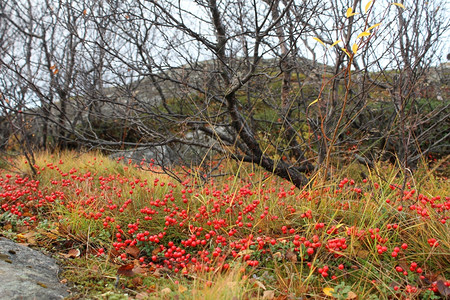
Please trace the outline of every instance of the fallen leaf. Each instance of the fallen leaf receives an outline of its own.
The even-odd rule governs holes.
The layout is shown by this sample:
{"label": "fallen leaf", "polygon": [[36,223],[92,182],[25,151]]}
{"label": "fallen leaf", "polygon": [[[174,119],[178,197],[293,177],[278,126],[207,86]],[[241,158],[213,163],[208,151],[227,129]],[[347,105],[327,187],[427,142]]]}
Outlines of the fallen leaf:
{"label": "fallen leaf", "polygon": [[275,298],[275,292],[272,290],[266,290],[265,292],[264,290],[263,297],[262,299],[269,300],[271,300]]}
{"label": "fallen leaf", "polygon": [[169,288],[165,288],[163,289],[162,289],[160,293],[162,294],[160,295],[165,295],[170,293],[173,291]]}
{"label": "fallen leaf", "polygon": [[129,264],[127,265],[122,265],[117,271],[117,275],[121,275],[130,277],[135,275],[134,270],[133,272],[134,264]]}
{"label": "fallen leaf", "polygon": [[286,259],[289,261],[294,263],[297,262],[298,258],[297,260],[297,256],[294,252],[290,251],[287,251],[285,255]]}
{"label": "fallen leaf", "polygon": [[136,293],[135,299],[141,300],[142,299],[148,299],[149,295],[149,294],[145,292],[141,292],[137,294]]}
{"label": "fallen leaf", "polygon": [[368,257],[370,253],[369,251],[361,249],[362,250],[358,250],[356,254],[357,257],[360,258],[364,259]]}
{"label": "fallen leaf", "polygon": [[23,233],[28,231],[29,230],[29,226],[23,225],[17,225],[16,227],[16,231],[20,233]]}
{"label": "fallen leaf", "polygon": [[134,269],[133,267],[133,272],[136,274],[141,274],[145,275],[147,271],[146,270],[146,269],[139,266],[140,265],[135,265]]}
{"label": "fallen leaf", "polygon": [[25,239],[28,244],[35,245],[37,243],[35,238],[36,232],[32,231],[31,231],[24,234],[20,234],[22,239]]}
{"label": "fallen leaf", "polygon": [[67,254],[69,258],[74,258],[79,257],[81,253],[79,249],[72,249],[70,250],[69,250],[68,254]]}
{"label": "fallen leaf", "polygon": [[334,288],[329,287],[325,287],[324,289],[323,287],[323,292],[325,295],[333,297],[331,296],[333,296],[332,293],[334,292]]}
{"label": "fallen leaf", "polygon": [[354,292],[350,291],[349,291],[347,295],[347,298],[345,298],[350,300],[352,299],[356,299],[357,297],[357,296]]}
{"label": "fallen leaf", "polygon": [[444,298],[448,298],[450,295],[450,287],[446,286],[443,280],[438,280],[437,283],[437,287],[439,292]]}
{"label": "fallen leaf", "polygon": [[138,258],[139,254],[140,254],[140,250],[137,246],[133,245],[129,245],[131,246],[128,246],[125,250],[126,253],[130,255],[134,258]]}
{"label": "fallen leaf", "polygon": [[183,293],[188,290],[187,289],[185,286],[184,286],[180,284],[178,286],[178,291],[179,293]]}
{"label": "fallen leaf", "polygon": [[257,280],[253,279],[252,278],[252,282],[254,283],[254,286],[258,286],[260,288],[264,290],[266,290],[266,288],[263,283]]}
{"label": "fallen leaf", "polygon": [[140,277],[135,277],[132,279],[132,283],[134,287],[137,287],[142,286],[143,282],[143,279]]}
{"label": "fallen leaf", "polygon": [[282,257],[282,256],[281,252],[277,252],[273,254],[273,257],[279,259],[283,258]]}

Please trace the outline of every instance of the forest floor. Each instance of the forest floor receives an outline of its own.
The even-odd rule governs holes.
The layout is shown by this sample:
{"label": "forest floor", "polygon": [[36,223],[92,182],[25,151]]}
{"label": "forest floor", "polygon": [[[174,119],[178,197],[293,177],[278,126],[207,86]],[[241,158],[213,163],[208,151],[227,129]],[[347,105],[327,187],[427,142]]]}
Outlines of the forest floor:
{"label": "forest floor", "polygon": [[[32,166],[22,158],[6,159],[0,172],[0,236],[50,253],[64,266],[59,278],[71,287],[70,299],[394,299],[445,299],[450,297],[450,181],[434,171],[449,163],[445,159],[421,166],[414,174],[406,174],[392,165],[377,164],[373,170],[351,163],[333,167],[330,179],[323,180],[318,173],[306,188],[300,189],[252,165],[229,162],[221,165],[211,164],[209,168],[217,170],[213,177],[207,177],[208,170],[183,167],[172,170],[171,177],[151,164],[111,159],[99,153],[64,152],[57,155],[42,153],[36,156],[36,164]],[[5,253],[0,265],[16,254]]]}

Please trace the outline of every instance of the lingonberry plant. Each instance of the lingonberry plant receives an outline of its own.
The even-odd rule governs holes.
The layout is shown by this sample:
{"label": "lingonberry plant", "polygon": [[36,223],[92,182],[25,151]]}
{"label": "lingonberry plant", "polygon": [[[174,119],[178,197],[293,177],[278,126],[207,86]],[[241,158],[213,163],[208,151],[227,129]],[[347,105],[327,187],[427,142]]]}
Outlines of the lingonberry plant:
{"label": "lingonberry plant", "polygon": [[[336,293],[343,284],[350,289],[351,295],[378,295],[382,298],[412,298],[431,293],[442,296],[439,286],[449,287],[450,244],[448,222],[450,206],[449,190],[445,180],[435,179],[429,174],[410,183],[405,190],[400,189],[402,178],[393,177],[386,181],[379,180],[378,176],[330,181],[325,185],[313,184],[311,188],[301,190],[262,171],[246,174],[241,165],[241,176],[230,175],[209,180],[205,185],[196,174],[196,170],[180,169],[178,175],[183,181],[178,183],[166,176],[147,171],[156,167],[121,160],[113,161],[99,154],[74,157],[74,153],[62,153],[59,158],[44,154],[38,156],[34,167],[38,175],[35,179],[3,170],[0,177],[1,221],[3,235],[25,242],[43,245],[66,254],[71,249],[80,249],[82,259],[89,259],[99,265],[117,266],[118,274],[135,275],[134,279],[119,281],[138,291],[159,296],[165,285],[155,288],[153,278],[167,276],[199,290],[197,295],[216,289],[225,288],[224,277],[232,281],[239,277],[240,291],[248,297],[262,297],[268,290],[279,296],[294,294],[315,297]],[[234,173],[231,164],[220,169]],[[104,270],[102,281],[113,277]],[[407,209],[400,211],[396,207],[401,204]],[[380,167],[379,171],[390,172],[386,167]],[[178,292],[188,297],[187,291]]]}

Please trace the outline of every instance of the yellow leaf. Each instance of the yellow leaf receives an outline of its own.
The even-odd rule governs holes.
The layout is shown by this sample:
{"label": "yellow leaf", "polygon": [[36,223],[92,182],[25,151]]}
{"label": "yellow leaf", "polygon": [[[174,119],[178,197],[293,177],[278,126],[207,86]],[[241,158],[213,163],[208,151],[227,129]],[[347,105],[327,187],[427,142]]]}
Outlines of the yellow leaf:
{"label": "yellow leaf", "polygon": [[403,9],[405,9],[405,6],[403,4],[399,3],[392,3],[392,4],[402,8]]}
{"label": "yellow leaf", "polygon": [[314,104],[319,101],[319,98],[316,99],[309,104],[308,107]]}
{"label": "yellow leaf", "polygon": [[312,38],[314,39],[320,43],[324,46],[326,45],[319,39],[320,38],[314,37]]}
{"label": "yellow leaf", "polygon": [[340,42],[342,41],[340,40],[338,40],[334,42],[330,47],[330,48],[335,46],[336,45]]}
{"label": "yellow leaf", "polygon": [[354,43],[352,47],[352,51],[355,55],[356,54],[358,50],[358,46],[355,42],[355,45]]}
{"label": "yellow leaf", "polygon": [[351,57],[350,56],[350,55],[346,49],[345,48],[341,48],[343,51],[344,52],[348,55],[347,56]]}
{"label": "yellow leaf", "polygon": [[381,23],[376,23],[378,24],[373,25],[366,30],[368,31],[372,30],[372,29],[377,27],[381,25]]}
{"label": "yellow leaf", "polygon": [[188,290],[187,289],[185,286],[184,286],[180,284],[179,286],[178,284],[178,289],[179,293],[183,293]]}
{"label": "yellow leaf", "polygon": [[331,294],[334,292],[334,288],[328,287],[324,288],[323,289],[323,293],[328,296],[332,296],[330,297],[334,296]]}
{"label": "yellow leaf", "polygon": [[370,34],[370,32],[366,31],[365,31],[361,33],[356,37],[359,38],[366,36],[369,36]]}
{"label": "yellow leaf", "polygon": [[373,1],[370,1],[366,4],[365,8],[365,12],[366,14],[371,5]]}
{"label": "yellow leaf", "polygon": [[346,13],[346,17],[348,18],[357,14],[358,13],[353,13],[353,9],[351,7],[347,9]]}

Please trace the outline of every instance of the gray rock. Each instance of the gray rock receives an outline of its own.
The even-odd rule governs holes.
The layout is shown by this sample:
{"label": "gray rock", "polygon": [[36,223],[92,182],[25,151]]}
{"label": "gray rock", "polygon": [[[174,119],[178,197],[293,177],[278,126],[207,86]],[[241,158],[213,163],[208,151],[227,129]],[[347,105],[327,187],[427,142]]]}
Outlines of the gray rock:
{"label": "gray rock", "polygon": [[4,238],[0,237],[0,299],[40,299],[44,300],[61,299],[69,295],[68,287],[60,283],[58,276],[59,268],[55,260],[47,256],[42,253]]}

